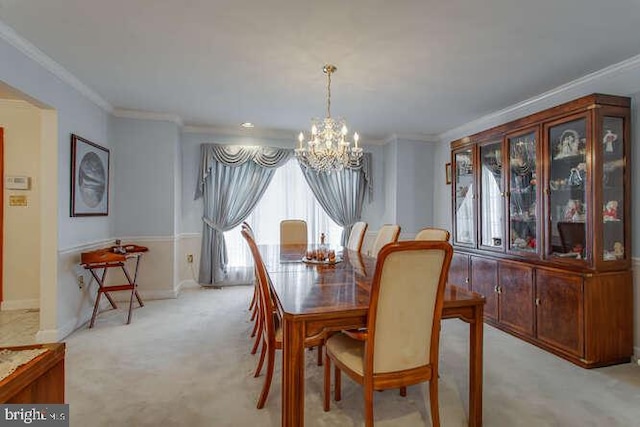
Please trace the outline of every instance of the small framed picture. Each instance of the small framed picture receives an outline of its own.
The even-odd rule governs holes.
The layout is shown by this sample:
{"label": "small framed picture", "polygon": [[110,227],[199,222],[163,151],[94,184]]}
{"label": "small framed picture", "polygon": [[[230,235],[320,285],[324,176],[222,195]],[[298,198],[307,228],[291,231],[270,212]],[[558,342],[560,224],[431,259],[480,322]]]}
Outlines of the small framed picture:
{"label": "small framed picture", "polygon": [[445,168],[445,172],[446,184],[451,184],[452,180],[452,164],[450,163],[446,163]]}
{"label": "small framed picture", "polygon": [[70,216],[74,217],[87,216],[107,216],[109,199],[109,150],[88,140],[72,134],[71,139],[71,201]]}

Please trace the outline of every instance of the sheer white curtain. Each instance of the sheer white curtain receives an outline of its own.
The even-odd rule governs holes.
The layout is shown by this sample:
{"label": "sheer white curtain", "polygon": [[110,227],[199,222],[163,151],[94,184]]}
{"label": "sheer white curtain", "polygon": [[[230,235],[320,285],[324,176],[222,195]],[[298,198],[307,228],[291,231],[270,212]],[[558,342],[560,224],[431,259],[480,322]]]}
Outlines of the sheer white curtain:
{"label": "sheer white curtain", "polygon": [[[319,243],[321,233],[325,233],[327,237],[326,243],[334,247],[340,246],[342,228],[329,218],[315,198],[304,177],[296,159],[292,158],[283,166],[277,169],[271,182],[257,206],[247,220],[255,232],[257,244],[279,244],[279,224],[282,219],[302,219],[307,222],[309,243]],[[242,238],[239,227],[225,233],[228,255],[229,266],[239,267],[254,265],[246,243]]]}

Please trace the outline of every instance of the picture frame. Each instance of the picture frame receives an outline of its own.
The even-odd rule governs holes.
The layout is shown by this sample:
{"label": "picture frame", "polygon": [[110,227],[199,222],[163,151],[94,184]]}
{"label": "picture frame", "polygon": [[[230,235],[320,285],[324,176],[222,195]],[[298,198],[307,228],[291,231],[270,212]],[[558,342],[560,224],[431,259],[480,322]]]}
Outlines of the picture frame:
{"label": "picture frame", "polygon": [[446,163],[445,168],[445,177],[446,183],[447,185],[452,183],[452,164],[450,163]]}
{"label": "picture frame", "polygon": [[106,148],[72,133],[71,138],[71,192],[70,217],[97,216],[109,216],[109,166],[110,151]]}

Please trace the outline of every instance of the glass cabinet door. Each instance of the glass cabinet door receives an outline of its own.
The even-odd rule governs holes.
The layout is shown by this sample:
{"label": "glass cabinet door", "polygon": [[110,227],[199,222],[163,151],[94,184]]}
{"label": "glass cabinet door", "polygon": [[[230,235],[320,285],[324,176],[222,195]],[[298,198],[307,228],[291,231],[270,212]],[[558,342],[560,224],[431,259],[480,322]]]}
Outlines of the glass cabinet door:
{"label": "glass cabinet door", "polygon": [[502,151],[502,141],[485,144],[479,146],[481,167],[480,176],[480,210],[479,208],[480,245],[496,249],[502,249],[504,244],[503,242],[504,224],[504,208],[503,199],[504,195],[502,166],[503,162]]}
{"label": "glass cabinet door", "polygon": [[470,148],[454,152],[454,186],[455,232],[454,237],[456,243],[471,246],[475,246],[475,227],[474,214],[475,210],[474,203],[475,195],[473,169],[473,150]]}
{"label": "glass cabinet door", "polygon": [[547,256],[551,258],[573,260],[584,260],[587,256],[586,231],[587,223],[587,186],[588,178],[586,144],[587,119],[584,117],[547,127],[549,164],[548,177],[548,203],[549,225],[547,240]]}
{"label": "glass cabinet door", "polygon": [[508,179],[509,193],[508,215],[509,251],[523,253],[538,254],[538,236],[537,221],[539,214],[537,203],[538,197],[536,153],[537,149],[536,130],[522,134],[507,137],[507,142],[509,157],[509,175]]}
{"label": "glass cabinet door", "polygon": [[625,231],[624,226],[626,218],[624,218],[625,206],[627,202],[625,198],[625,172],[625,156],[630,154],[624,152],[624,119],[620,117],[614,117],[604,116],[599,147],[603,160],[602,191],[603,202],[602,215],[603,223],[601,241],[603,245],[603,252],[602,257],[603,261],[612,261],[625,259]]}

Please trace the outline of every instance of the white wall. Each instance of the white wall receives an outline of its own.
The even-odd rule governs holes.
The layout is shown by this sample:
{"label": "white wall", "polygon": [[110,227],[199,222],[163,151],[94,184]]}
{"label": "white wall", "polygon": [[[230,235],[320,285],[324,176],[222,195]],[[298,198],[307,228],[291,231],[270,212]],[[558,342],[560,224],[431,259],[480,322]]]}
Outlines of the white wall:
{"label": "white wall", "polygon": [[[4,128],[4,176],[25,176],[31,178],[31,186],[29,190],[4,190],[3,278],[2,282],[3,290],[2,310],[16,309],[39,308],[40,282],[40,250],[41,180],[40,171],[41,115],[39,109],[24,101],[0,100],[0,127]],[[28,206],[9,207],[9,196],[20,195],[27,197]]]}
{"label": "white wall", "polygon": [[109,148],[109,137],[108,133],[109,113],[41,65],[46,62],[37,49],[24,42],[3,34],[0,38],[0,81],[23,93],[35,101],[38,107],[54,109],[57,115],[47,114],[47,132],[56,131],[55,140],[46,135],[47,144],[42,147],[42,173],[43,194],[41,198],[43,215],[40,222],[42,226],[41,265],[48,267],[41,272],[41,304],[39,340],[52,341],[60,339],[73,330],[78,318],[78,310],[81,305],[82,295],[78,288],[74,271],[61,268],[59,253],[60,249],[79,247],[88,242],[96,242],[110,237],[112,232],[111,217],[70,218],[69,213],[70,181],[70,135],[74,133]]}

